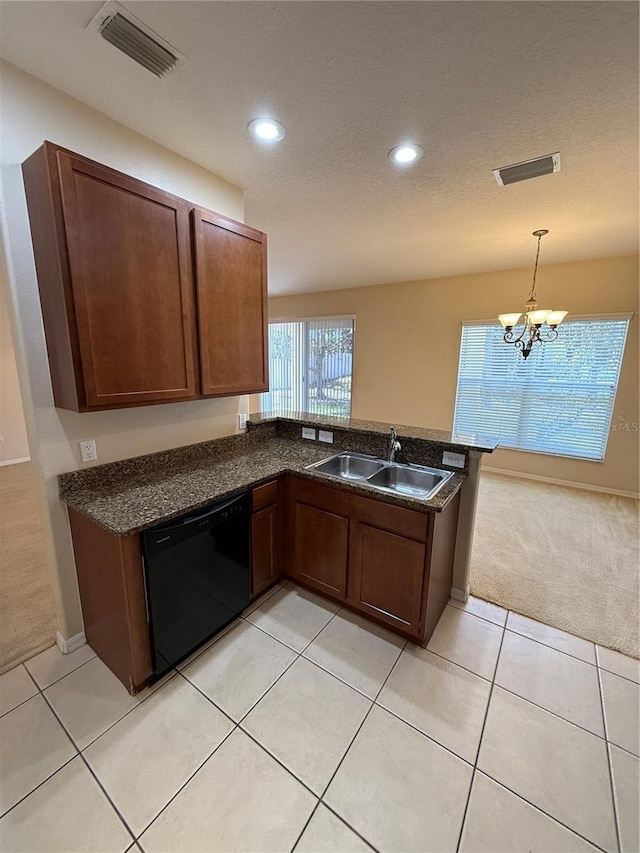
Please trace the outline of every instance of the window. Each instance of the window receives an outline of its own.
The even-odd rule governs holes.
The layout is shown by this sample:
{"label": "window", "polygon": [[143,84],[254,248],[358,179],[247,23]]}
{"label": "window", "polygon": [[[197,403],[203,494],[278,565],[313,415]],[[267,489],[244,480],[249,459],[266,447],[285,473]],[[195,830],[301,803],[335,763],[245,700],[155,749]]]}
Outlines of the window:
{"label": "window", "polygon": [[463,324],[453,431],[464,433],[480,433],[499,436],[501,447],[602,461],[605,452],[629,319],[567,319],[559,329],[559,336],[556,341],[535,347],[527,362],[515,347],[502,341],[503,330],[498,323]]}
{"label": "window", "polygon": [[283,410],[308,412],[318,414],[349,417],[351,412],[352,358],[353,351],[354,318],[327,318],[299,321],[269,323],[269,359],[270,391],[261,395],[261,407],[263,411]]}

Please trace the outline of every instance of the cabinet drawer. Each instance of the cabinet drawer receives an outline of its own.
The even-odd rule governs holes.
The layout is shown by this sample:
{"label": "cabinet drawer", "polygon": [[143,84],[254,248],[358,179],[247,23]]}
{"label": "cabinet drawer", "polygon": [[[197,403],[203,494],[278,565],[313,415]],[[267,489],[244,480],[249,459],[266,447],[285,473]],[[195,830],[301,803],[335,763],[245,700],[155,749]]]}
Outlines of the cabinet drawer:
{"label": "cabinet drawer", "polygon": [[278,494],[278,481],[274,480],[253,489],[252,496],[252,507],[254,512],[277,502]]}
{"label": "cabinet drawer", "polygon": [[386,531],[422,542],[427,540],[429,514],[400,507],[393,506],[385,502],[353,495],[351,495],[351,509],[353,515],[357,520]]}
{"label": "cabinet drawer", "polygon": [[304,503],[327,511],[336,514],[349,516],[349,496],[348,492],[313,481],[297,478],[295,484],[295,502]]}

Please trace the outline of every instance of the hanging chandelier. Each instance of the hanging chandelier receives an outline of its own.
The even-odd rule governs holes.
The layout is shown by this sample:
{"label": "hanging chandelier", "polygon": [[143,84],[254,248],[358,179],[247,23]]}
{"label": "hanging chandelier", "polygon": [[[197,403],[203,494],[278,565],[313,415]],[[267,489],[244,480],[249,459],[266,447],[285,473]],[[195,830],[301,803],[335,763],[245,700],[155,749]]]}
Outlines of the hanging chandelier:
{"label": "hanging chandelier", "polygon": [[[535,292],[537,271],[540,252],[541,238],[550,232],[546,229],[540,229],[532,233],[538,240],[531,292],[525,306],[524,325],[521,331],[517,326],[522,313],[501,314],[498,318],[505,331],[503,338],[506,343],[514,344],[522,353],[524,360],[528,358],[535,343],[539,345],[556,340],[558,336],[557,328],[568,312],[543,309],[538,309],[538,305]],[[545,322],[549,330],[541,330]]]}

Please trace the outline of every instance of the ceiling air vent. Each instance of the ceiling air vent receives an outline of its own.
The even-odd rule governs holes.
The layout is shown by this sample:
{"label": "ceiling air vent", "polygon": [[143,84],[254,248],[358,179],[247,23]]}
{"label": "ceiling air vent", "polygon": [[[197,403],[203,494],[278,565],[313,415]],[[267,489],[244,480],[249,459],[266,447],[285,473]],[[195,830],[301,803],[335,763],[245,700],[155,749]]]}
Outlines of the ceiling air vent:
{"label": "ceiling air vent", "polygon": [[89,29],[97,30],[101,37],[158,77],[164,78],[173,74],[186,58],[141,21],[116,2],[107,2],[89,25]]}
{"label": "ceiling air vent", "polygon": [[502,186],[561,171],[560,155],[559,152],[527,161],[492,170],[492,172],[498,184]]}

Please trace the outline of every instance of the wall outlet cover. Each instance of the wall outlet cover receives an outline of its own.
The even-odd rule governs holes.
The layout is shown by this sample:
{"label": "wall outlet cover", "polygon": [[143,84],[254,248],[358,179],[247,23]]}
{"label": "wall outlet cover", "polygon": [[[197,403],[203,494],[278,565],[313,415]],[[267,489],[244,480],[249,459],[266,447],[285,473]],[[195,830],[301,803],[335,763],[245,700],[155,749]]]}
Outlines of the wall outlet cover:
{"label": "wall outlet cover", "polygon": [[449,466],[464,469],[466,462],[466,455],[464,454],[456,453],[448,451],[444,451],[442,461],[443,464]]}
{"label": "wall outlet cover", "polygon": [[83,462],[87,462],[94,461],[98,459],[96,444],[95,440],[86,440],[80,442],[81,458]]}
{"label": "wall outlet cover", "polygon": [[321,442],[333,444],[333,432],[322,430],[318,430],[318,441]]}
{"label": "wall outlet cover", "polygon": [[238,428],[241,429],[246,429],[247,427],[248,414],[238,414]]}
{"label": "wall outlet cover", "polygon": [[302,427],[301,433],[303,438],[311,440],[316,440],[316,431],[314,428]]}

